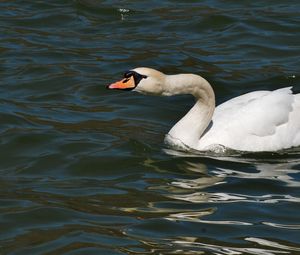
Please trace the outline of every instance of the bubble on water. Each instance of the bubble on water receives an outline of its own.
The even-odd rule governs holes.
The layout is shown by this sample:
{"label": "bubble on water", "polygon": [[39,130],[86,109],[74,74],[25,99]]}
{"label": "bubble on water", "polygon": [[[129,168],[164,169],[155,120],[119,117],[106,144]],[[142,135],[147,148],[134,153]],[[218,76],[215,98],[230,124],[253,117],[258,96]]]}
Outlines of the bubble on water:
{"label": "bubble on water", "polygon": [[119,8],[118,11],[122,13],[127,13],[131,10],[123,8]]}
{"label": "bubble on water", "polygon": [[121,16],[121,20],[124,20],[125,19],[127,15],[125,14],[127,14],[131,11],[129,9],[123,8],[119,8],[118,11],[120,12]]}

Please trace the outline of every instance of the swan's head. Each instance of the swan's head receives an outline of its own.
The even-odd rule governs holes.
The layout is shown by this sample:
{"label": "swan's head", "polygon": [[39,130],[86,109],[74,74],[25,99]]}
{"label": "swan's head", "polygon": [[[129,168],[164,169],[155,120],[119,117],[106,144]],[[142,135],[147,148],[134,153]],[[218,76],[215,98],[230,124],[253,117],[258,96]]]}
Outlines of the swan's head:
{"label": "swan's head", "polygon": [[131,90],[139,92],[145,94],[154,94],[159,95],[163,94],[163,86],[165,78],[164,74],[154,69],[142,67],[139,67],[125,72],[123,79],[117,82],[111,84],[107,86],[108,89]]}

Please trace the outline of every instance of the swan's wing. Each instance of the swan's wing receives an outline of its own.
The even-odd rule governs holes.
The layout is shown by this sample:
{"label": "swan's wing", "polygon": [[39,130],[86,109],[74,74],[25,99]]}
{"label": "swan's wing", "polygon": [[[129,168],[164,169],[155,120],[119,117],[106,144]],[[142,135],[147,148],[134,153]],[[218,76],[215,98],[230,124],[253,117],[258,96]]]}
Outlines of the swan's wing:
{"label": "swan's wing", "polygon": [[217,107],[213,119],[213,124],[211,130],[211,135],[208,139],[217,139],[226,146],[237,149],[248,149],[246,147],[252,147],[248,150],[253,150],[255,146],[261,148],[257,150],[270,150],[295,146],[296,143],[300,143],[300,96],[292,94],[291,88],[284,88],[273,91],[259,91],[246,94],[233,99],[226,102]]}
{"label": "swan's wing", "polygon": [[240,108],[239,112],[237,112],[237,120],[239,119],[240,124],[246,132],[253,135],[262,137],[271,135],[275,134],[277,127],[284,124],[288,123],[289,119],[289,115],[293,108],[294,97],[290,88],[283,88],[264,95],[258,98],[250,100],[247,104]]}

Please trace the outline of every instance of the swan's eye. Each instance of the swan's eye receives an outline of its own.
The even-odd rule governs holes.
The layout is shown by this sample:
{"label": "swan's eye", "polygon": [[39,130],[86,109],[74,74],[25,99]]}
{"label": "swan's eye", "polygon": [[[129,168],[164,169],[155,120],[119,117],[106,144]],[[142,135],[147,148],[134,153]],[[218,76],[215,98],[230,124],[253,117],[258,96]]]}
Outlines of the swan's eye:
{"label": "swan's eye", "polygon": [[132,71],[128,71],[124,73],[124,78],[128,78],[127,79],[134,75],[134,72]]}

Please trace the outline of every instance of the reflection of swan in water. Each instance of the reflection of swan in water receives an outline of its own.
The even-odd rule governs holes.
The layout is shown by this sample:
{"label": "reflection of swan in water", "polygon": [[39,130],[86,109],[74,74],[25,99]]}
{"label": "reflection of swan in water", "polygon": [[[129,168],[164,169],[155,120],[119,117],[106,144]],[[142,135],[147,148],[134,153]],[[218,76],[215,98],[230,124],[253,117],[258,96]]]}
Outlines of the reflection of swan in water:
{"label": "reflection of swan in water", "polygon": [[[300,183],[297,179],[296,181],[291,174],[298,173],[300,171],[293,168],[300,164],[300,159],[292,162],[286,163],[272,164],[262,163],[250,164],[255,167],[255,171],[250,172],[229,168],[219,167],[213,170],[208,173],[206,166],[201,163],[191,163],[187,162],[185,168],[190,171],[198,172],[200,177],[193,179],[178,179],[170,184],[187,191],[194,191],[191,193],[189,192],[181,194],[170,194],[169,196],[176,199],[197,203],[206,202],[231,202],[243,200],[249,202],[266,202],[270,203],[282,200],[295,201],[300,201],[300,199],[289,196],[276,196],[275,200],[271,194],[259,196],[244,195],[244,194],[213,193],[203,192],[202,189],[215,185],[220,185],[227,182],[225,178],[240,178],[249,180],[250,179],[262,179],[283,182],[286,186],[295,187],[299,187]],[[242,162],[238,160],[240,164]]]}
{"label": "reflection of swan in water", "polygon": [[[220,161],[218,156],[214,165],[222,165],[218,167],[209,170],[206,164],[198,162],[194,159],[190,158],[183,162],[179,159],[179,164],[175,163],[177,167],[184,171],[183,177],[174,179],[171,182],[155,186],[151,186],[150,190],[158,190],[163,191],[164,196],[186,203],[199,204],[206,204],[205,208],[194,210],[186,209],[186,210],[170,208],[168,207],[164,208],[161,204],[153,203],[149,203],[147,209],[135,208],[135,210],[145,210],[155,212],[166,213],[165,218],[169,220],[182,221],[192,221],[204,223],[217,224],[249,225],[249,222],[231,221],[211,221],[203,220],[202,217],[212,214],[216,211],[215,205],[222,203],[251,202],[256,203],[276,203],[281,201],[300,202],[300,198],[285,194],[272,194],[252,195],[246,186],[244,194],[223,191],[222,185],[227,184],[228,180],[233,178],[246,179],[241,182],[246,184],[249,179],[254,180],[265,180],[275,182],[282,182],[284,186],[295,187],[300,187],[300,182],[294,178],[292,174],[300,172],[297,168],[300,164],[300,160],[288,160],[292,162],[285,163],[281,158],[274,164],[262,162],[255,162],[249,159],[228,157],[224,158]],[[145,160],[144,165],[153,168],[158,172],[165,172],[162,168],[157,165],[157,161]],[[216,190],[222,190],[219,192],[212,192],[207,190],[214,186],[221,186]],[[203,157],[201,162],[205,162],[207,158]],[[229,167],[224,167],[224,165],[229,165]],[[260,187],[264,190],[264,185]],[[209,160],[212,160],[210,156]]]}
{"label": "reflection of swan in water", "polygon": [[[245,187],[245,194],[238,194],[222,192],[207,192],[206,188],[227,183],[227,179],[232,178],[243,178],[245,182],[250,179],[262,179],[276,181],[281,181],[285,186],[300,187],[300,182],[293,178],[291,174],[300,172],[293,168],[300,165],[300,160],[288,163],[281,163],[277,164],[241,162],[241,158],[236,160],[246,165],[244,170],[240,164],[238,169],[220,167],[215,170],[208,171],[206,164],[186,162],[183,168],[188,171],[195,172],[200,176],[193,179],[189,178],[182,178],[172,182],[169,184],[181,190],[168,195],[169,198],[179,200],[184,203],[188,202],[197,205],[197,209],[183,209],[179,212],[170,213],[164,219],[177,222],[189,222],[198,223],[202,229],[210,228],[214,229],[214,226],[221,225],[223,229],[240,228],[252,226],[254,223],[246,217],[234,219],[226,217],[209,217],[209,215],[215,214],[221,204],[226,203],[247,202],[260,203],[277,203],[281,201],[293,202],[299,204],[300,198],[287,194],[276,194],[250,195]],[[219,245],[212,239],[203,239],[200,234],[199,238],[187,236],[175,237],[169,240],[173,247],[177,249],[179,254],[186,254],[181,251],[192,251],[199,255],[203,251],[212,252],[218,254],[241,254],[266,255],[274,255],[284,253],[290,253],[286,251],[300,251],[300,249],[296,247],[286,245],[266,239],[249,236],[244,238],[245,243],[243,246],[237,247],[226,245]],[[299,230],[300,226],[296,224],[285,225],[272,222],[265,221],[260,223],[275,228],[283,228]],[[250,166],[255,168],[255,171],[248,172]],[[224,165],[224,161],[220,164]]]}
{"label": "reflection of swan in water", "polygon": [[[179,167],[186,172],[193,173],[193,178],[178,178],[170,183],[165,187],[169,191],[176,191],[167,194],[172,198],[196,203],[203,202],[209,202],[228,201],[228,202],[245,200],[245,201],[275,202],[280,200],[299,201],[299,198],[276,196],[275,201],[270,194],[259,196],[244,195],[242,194],[215,193],[203,192],[203,189],[217,185],[221,185],[227,182],[227,178],[251,179],[253,180],[257,179],[268,180],[275,182],[280,182],[289,187],[300,187],[300,182],[292,176],[294,174],[299,173],[300,169],[300,158],[299,160],[300,150],[289,151],[285,154],[269,154],[259,161],[250,157],[243,157],[242,155],[235,157],[231,156],[225,157],[214,157],[210,155],[188,154],[181,152],[170,150],[165,150],[168,154],[184,157],[188,157],[184,164],[180,164]],[[196,162],[192,157],[202,159],[201,162],[208,160],[218,160],[215,162],[220,162],[221,167],[216,167],[209,171],[204,163]],[[148,161],[145,165],[154,168],[160,172],[160,168],[155,166],[155,162]],[[223,166],[226,161],[230,164],[227,168]],[[238,162],[239,167],[231,167]],[[251,171],[246,170],[250,167]],[[191,176],[186,173],[185,176]],[[161,185],[159,188],[164,189]],[[254,154],[257,158],[258,154]]]}
{"label": "reflection of swan in water", "polygon": [[[139,236],[142,242],[148,243],[154,253],[175,254],[223,254],[231,255],[246,254],[259,255],[296,254],[300,253],[300,248],[293,246],[285,238],[277,239],[279,231],[283,229],[295,231],[299,231],[300,227],[291,220],[285,221],[285,216],[295,220],[297,216],[286,215],[285,204],[292,203],[299,204],[300,198],[291,196],[289,191],[282,194],[273,189],[269,191],[268,186],[263,186],[266,182],[281,186],[287,189],[300,186],[300,181],[293,177],[293,173],[299,173],[300,160],[282,159],[276,160],[273,154],[273,164],[267,162],[266,157],[259,162],[249,159],[228,157],[226,163],[225,158],[200,157],[198,154],[198,158],[169,158],[161,161],[148,159],[144,161],[144,166],[152,171],[157,178],[153,181],[152,177],[148,191],[154,191],[156,195],[160,193],[161,197],[154,196],[152,201],[142,207],[124,208],[125,212],[140,214],[145,212],[150,222],[146,220],[146,227],[143,221],[138,225],[139,232],[132,226],[123,232],[129,235]],[[262,185],[255,187],[254,194],[248,189],[253,189],[253,185],[243,186],[250,180],[258,179]],[[163,227],[155,228],[153,233],[153,219],[155,224],[167,224],[167,232],[156,235],[156,230],[164,232]],[[235,178],[241,179],[239,188],[236,186],[238,179],[232,187],[229,182]],[[283,222],[278,222],[280,213],[284,214]],[[269,217],[268,209],[275,213],[274,217]],[[273,208],[282,207],[282,203],[284,208],[275,212]],[[148,225],[151,225],[150,234],[155,233],[149,238]],[[141,237],[144,233],[148,234],[146,238]],[[234,242],[225,242],[229,239]],[[162,217],[168,222],[162,221]],[[174,234],[172,226],[175,230]]]}
{"label": "reflection of swan in water", "polygon": [[[214,206],[213,204],[243,202],[266,203],[276,203],[280,201],[300,202],[300,198],[284,194],[272,194],[250,195],[247,188],[245,188],[245,194],[224,192],[207,192],[206,189],[212,186],[226,184],[228,178],[239,178],[249,180],[259,179],[270,180],[274,182],[280,181],[285,185],[291,187],[300,187],[300,182],[291,175],[300,171],[293,168],[300,164],[300,160],[287,163],[282,162],[277,164],[259,163],[254,163],[244,162],[240,159],[235,160],[239,163],[245,163],[244,171],[239,164],[239,169],[228,168],[222,167],[218,167],[213,170],[208,171],[206,165],[202,163],[188,162],[186,161],[182,168],[186,171],[191,173],[194,178],[178,178],[170,183],[168,184],[174,188],[166,187],[170,193],[165,195],[169,198],[197,204],[210,204]],[[208,207],[200,210],[184,210],[179,212],[171,213],[167,216],[165,218],[169,220],[192,221],[204,223],[215,224],[251,225],[252,223],[235,221],[211,221],[203,220],[202,217],[215,213],[216,208],[212,207]],[[247,171],[250,165],[251,172]],[[252,170],[254,166],[255,171]]]}
{"label": "reflection of swan in water", "polygon": [[[292,251],[299,252],[300,249],[279,241],[274,241],[273,236],[267,237],[261,236],[257,237],[254,232],[247,232],[248,228],[253,230],[256,226],[257,220],[255,213],[260,204],[286,201],[299,204],[300,198],[287,194],[269,194],[268,187],[261,186],[256,192],[263,195],[252,195],[248,188],[242,186],[250,179],[260,179],[274,182],[280,181],[282,185],[291,187],[300,186],[300,181],[293,178],[293,173],[299,173],[300,159],[286,163],[280,160],[275,164],[259,162],[238,158],[231,158],[231,162],[219,161],[219,159],[203,158],[172,158],[168,161],[153,161],[149,159],[144,162],[145,166],[163,174],[167,172],[167,177],[175,169],[181,171],[176,171],[175,177],[169,182],[164,179],[156,185],[151,185],[148,190],[155,190],[165,197],[158,201],[149,203],[146,207],[127,210],[129,212],[147,212],[151,218],[162,217],[174,224],[179,223],[179,227],[185,226],[194,228],[197,234],[184,236],[184,231],[180,236],[172,235],[166,239],[174,254],[200,254],[204,253],[221,254],[240,254],[267,255],[286,254]],[[266,226],[267,231],[282,229],[289,229],[299,230],[300,226],[296,224],[285,225],[277,222],[260,220],[259,224]],[[220,244],[219,235],[222,236],[222,231],[242,241],[239,245],[229,244],[225,242]],[[242,179],[240,188],[228,186],[228,180],[235,178]],[[156,242],[155,236],[151,241],[151,248],[161,251],[161,241]],[[243,206],[236,214],[228,216],[228,213],[234,212],[239,206]],[[242,213],[243,209],[252,207],[253,211]],[[241,233],[245,231],[248,233],[243,237]],[[236,190],[239,194],[229,193]],[[270,205],[262,205],[268,208]],[[221,214],[225,210],[226,214]],[[165,164],[169,167],[164,168]],[[255,203],[250,205],[246,203]],[[221,192],[214,192],[216,190]]]}

